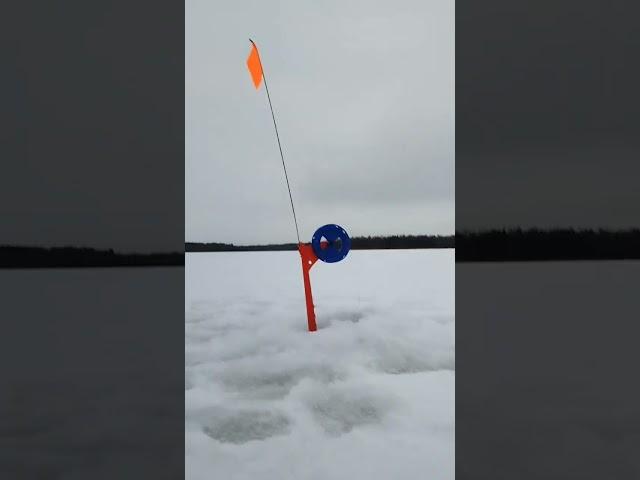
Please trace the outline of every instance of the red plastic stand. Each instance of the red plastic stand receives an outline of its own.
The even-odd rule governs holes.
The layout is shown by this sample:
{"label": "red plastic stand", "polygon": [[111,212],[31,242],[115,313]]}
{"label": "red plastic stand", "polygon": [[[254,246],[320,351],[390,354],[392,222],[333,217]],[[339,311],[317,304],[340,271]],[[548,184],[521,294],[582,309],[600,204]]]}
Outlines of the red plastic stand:
{"label": "red plastic stand", "polygon": [[313,333],[317,328],[312,293],[309,272],[318,259],[311,245],[300,243],[299,246],[299,251],[301,256],[303,276],[305,295],[308,324],[308,330]]}

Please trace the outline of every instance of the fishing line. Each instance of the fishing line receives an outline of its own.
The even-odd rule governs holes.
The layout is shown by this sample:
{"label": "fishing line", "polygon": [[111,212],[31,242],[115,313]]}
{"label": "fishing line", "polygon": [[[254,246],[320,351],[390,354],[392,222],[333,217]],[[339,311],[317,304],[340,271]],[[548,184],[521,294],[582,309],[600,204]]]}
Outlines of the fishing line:
{"label": "fishing line", "polygon": [[[298,243],[299,244],[301,243],[300,239],[297,219],[291,191],[282,149],[276,121],[267,83],[265,72],[261,62],[261,59],[258,53],[258,59],[260,63],[260,67],[270,107],[278,145],[283,167],[285,178],[290,199]],[[253,41],[254,40],[249,39],[253,46],[257,51],[257,47]]]}

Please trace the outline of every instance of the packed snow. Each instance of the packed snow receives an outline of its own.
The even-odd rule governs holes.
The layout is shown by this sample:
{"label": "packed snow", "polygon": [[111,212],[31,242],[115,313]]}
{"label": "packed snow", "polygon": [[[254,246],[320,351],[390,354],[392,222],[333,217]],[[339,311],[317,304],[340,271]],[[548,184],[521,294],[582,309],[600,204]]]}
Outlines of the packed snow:
{"label": "packed snow", "polygon": [[454,383],[455,379],[454,250],[387,250],[383,251],[352,251],[340,264],[317,263],[310,272],[319,331],[308,333],[299,254],[295,252],[190,253],[186,255],[185,288],[185,465],[187,479],[293,479],[297,480],[372,479],[454,479]]}

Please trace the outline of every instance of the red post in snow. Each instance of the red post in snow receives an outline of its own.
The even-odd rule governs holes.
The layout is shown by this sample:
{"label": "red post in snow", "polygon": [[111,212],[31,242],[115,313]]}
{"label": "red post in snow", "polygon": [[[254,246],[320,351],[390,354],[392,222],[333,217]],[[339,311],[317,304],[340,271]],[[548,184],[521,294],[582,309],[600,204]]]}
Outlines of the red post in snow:
{"label": "red post in snow", "polygon": [[317,327],[309,272],[318,259],[328,263],[334,263],[343,260],[349,251],[351,242],[346,232],[343,228],[333,224],[328,224],[318,229],[313,236],[311,244],[298,243],[298,247],[301,257],[308,324],[308,330],[311,332],[317,331]]}
{"label": "red post in snow", "polygon": [[305,294],[306,306],[308,322],[308,330],[311,332],[318,330],[317,329],[310,279],[309,272],[312,267],[318,259],[311,245],[300,243],[299,246],[299,251],[301,256],[303,277]]}

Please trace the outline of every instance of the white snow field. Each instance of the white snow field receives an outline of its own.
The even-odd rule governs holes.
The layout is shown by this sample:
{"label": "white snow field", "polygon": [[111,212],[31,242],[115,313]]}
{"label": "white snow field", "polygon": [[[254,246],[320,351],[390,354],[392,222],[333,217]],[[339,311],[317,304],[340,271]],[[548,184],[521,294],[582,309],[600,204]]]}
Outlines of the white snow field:
{"label": "white snow field", "polygon": [[185,286],[185,466],[187,479],[357,480],[362,479],[454,479],[454,383],[455,377],[454,254],[452,250],[408,250],[352,251],[344,261],[332,265],[319,262],[310,270],[319,331],[308,333],[299,253],[291,252],[190,253],[186,255]]}

